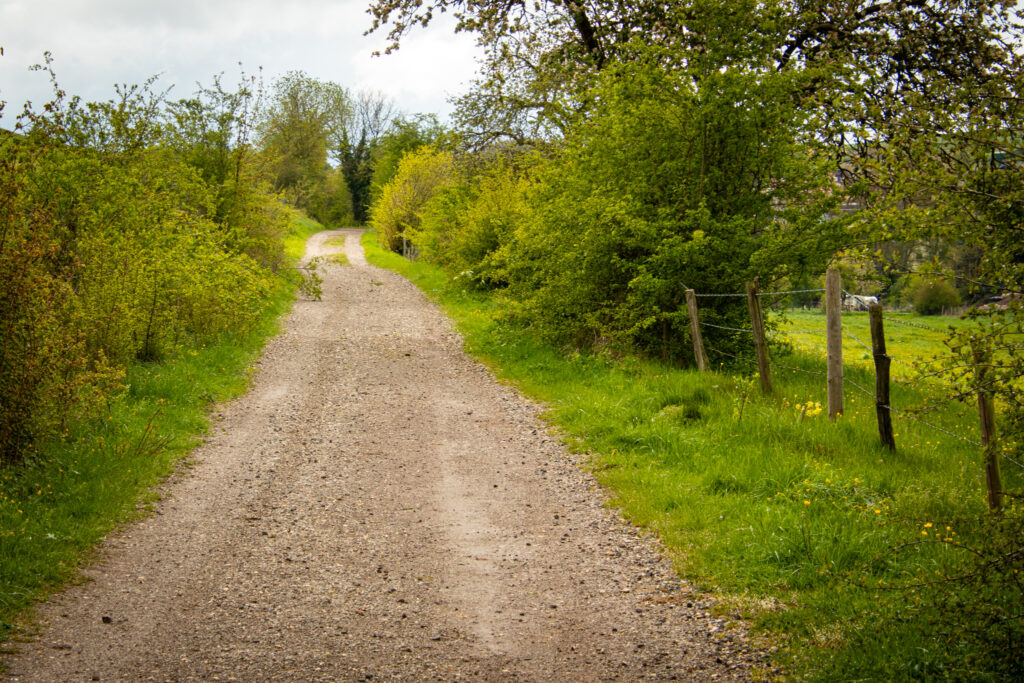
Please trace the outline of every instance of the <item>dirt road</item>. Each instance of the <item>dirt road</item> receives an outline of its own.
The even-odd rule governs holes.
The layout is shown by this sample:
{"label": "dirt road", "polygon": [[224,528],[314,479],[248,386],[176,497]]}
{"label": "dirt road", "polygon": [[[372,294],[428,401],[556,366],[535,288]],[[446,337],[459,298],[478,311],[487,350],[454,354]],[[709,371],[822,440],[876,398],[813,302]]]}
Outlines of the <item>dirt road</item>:
{"label": "dirt road", "polygon": [[169,484],[155,515],[108,538],[88,581],[40,606],[41,636],[6,659],[6,681],[424,681],[428,680],[553,681],[744,678],[750,661],[740,635],[725,628],[687,588],[678,584],[666,560],[602,505],[602,493],[534,416],[537,410],[462,353],[459,338],[441,313],[402,277],[365,265],[357,230],[322,232],[309,240],[309,256],[342,250],[325,242],[343,235],[350,266],[325,266],[323,301],[297,303],[283,333],[269,343],[247,395],[223,407],[214,431],[196,454],[197,464]]}

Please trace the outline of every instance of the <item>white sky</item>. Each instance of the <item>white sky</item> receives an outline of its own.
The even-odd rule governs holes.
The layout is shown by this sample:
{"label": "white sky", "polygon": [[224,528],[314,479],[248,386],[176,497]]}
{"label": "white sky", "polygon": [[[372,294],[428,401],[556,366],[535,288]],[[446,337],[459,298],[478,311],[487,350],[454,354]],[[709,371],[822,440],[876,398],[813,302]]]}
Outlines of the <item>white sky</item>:
{"label": "white sky", "polygon": [[446,17],[406,39],[397,53],[372,58],[371,52],[386,45],[384,34],[362,37],[371,20],[365,12],[368,0],[0,0],[0,98],[8,104],[0,126],[8,128],[26,100],[31,100],[37,108],[49,100],[52,91],[45,73],[28,71],[29,66],[43,61],[43,51],[50,50],[60,86],[71,95],[79,95],[86,100],[106,100],[114,96],[114,83],[140,83],[153,74],[161,74],[158,86],[175,85],[169,96],[173,100],[191,95],[197,81],[209,86],[214,75],[223,72],[224,87],[232,88],[238,81],[240,60],[250,75],[263,66],[265,83],[290,70],[301,70],[314,77],[354,89],[370,88],[388,93],[405,114],[434,112],[444,117],[451,113],[447,97],[462,93],[475,73],[477,51],[470,36],[454,34]]}

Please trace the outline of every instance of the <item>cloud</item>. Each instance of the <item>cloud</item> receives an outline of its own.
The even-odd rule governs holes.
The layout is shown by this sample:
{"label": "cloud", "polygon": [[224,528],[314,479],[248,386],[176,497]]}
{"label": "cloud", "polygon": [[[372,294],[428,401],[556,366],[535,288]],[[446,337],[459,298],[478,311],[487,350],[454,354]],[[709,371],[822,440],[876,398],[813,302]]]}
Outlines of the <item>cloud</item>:
{"label": "cloud", "polygon": [[[396,53],[374,57],[372,51],[358,51],[350,57],[350,66],[353,73],[358,74],[357,87],[384,90],[397,100],[425,103],[454,96],[465,90],[476,71],[476,58],[478,51],[471,36],[453,34],[453,22],[442,20],[429,31],[413,34],[403,41],[401,48]],[[374,40],[374,49],[381,49],[386,42],[382,39]]]}
{"label": "cloud", "polygon": [[65,90],[91,101],[111,98],[114,83],[138,83],[157,73],[164,88],[173,84],[172,96],[187,96],[198,81],[207,84],[221,71],[229,84],[239,72],[239,61],[250,74],[263,66],[267,80],[291,70],[302,70],[317,78],[335,81],[346,87],[379,89],[394,97],[403,110],[449,112],[445,97],[458,93],[473,74],[476,50],[470,36],[454,36],[446,16],[435,26],[413,33],[397,54],[375,58],[370,54],[385,43],[383,35],[362,36],[371,23],[363,0],[153,0],[0,0],[0,41],[5,53],[0,59],[0,98],[9,102],[5,123],[25,99],[32,99],[38,106],[51,95],[45,74],[28,72],[28,65],[41,62],[44,50],[53,52],[58,79]]}

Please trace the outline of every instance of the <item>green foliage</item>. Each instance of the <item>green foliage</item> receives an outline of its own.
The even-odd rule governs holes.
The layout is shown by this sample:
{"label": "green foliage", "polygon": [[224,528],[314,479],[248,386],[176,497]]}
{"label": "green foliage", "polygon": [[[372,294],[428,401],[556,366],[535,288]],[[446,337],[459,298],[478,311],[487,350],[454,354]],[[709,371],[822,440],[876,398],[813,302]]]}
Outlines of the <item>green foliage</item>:
{"label": "green foliage", "polygon": [[528,199],[532,181],[522,168],[516,168],[506,163],[498,163],[468,176],[466,180],[442,188],[428,200],[422,212],[420,225],[409,236],[420,249],[422,257],[442,264],[451,270],[460,273],[459,278],[483,287],[503,286],[507,284],[507,275],[498,255],[500,248],[510,242],[516,229],[531,217],[532,211]]}
{"label": "green foliage", "polygon": [[307,196],[322,180],[327,167],[328,151],[339,142],[339,137],[351,112],[351,105],[347,92],[336,84],[318,80],[302,72],[291,71],[275,81],[271,101],[263,118],[261,136],[264,150],[273,158],[275,169],[275,189],[290,191],[301,207]]}
{"label": "green foliage", "polygon": [[[997,681],[1019,680],[1024,674],[1024,654],[1019,646],[1024,636],[1024,590],[1019,579],[1024,567],[1024,516],[1016,504],[1000,515],[959,519],[923,528],[921,540],[909,541],[893,549],[892,562],[909,565],[905,576],[890,586],[874,591],[873,626],[852,630],[848,645],[824,662],[817,678],[832,681],[855,669],[860,678],[874,680],[950,680]],[[944,556],[945,562],[921,561],[922,554]]]}
{"label": "green foliage", "polygon": [[9,134],[0,138],[0,322],[0,465],[18,461],[39,434],[50,432],[80,412],[90,412],[109,384],[116,383],[120,372],[108,366],[104,357],[86,352],[86,331],[81,307],[75,299],[72,283],[80,268],[75,259],[61,253],[62,231],[53,214],[52,207],[36,202],[24,168],[40,162],[41,151]]}
{"label": "green foliage", "polygon": [[392,122],[394,103],[382,92],[370,90],[356,91],[352,99],[352,113],[341,130],[341,138],[333,155],[346,180],[352,196],[354,218],[361,224],[367,220],[374,175],[375,155],[378,144],[386,134]]}
{"label": "green foliage", "polygon": [[115,100],[84,104],[59,92],[41,113],[30,111],[17,119],[16,132],[0,137],[0,181],[4,189],[0,210],[0,304],[4,316],[0,329],[0,462],[12,464],[70,424],[94,414],[115,392],[126,367],[135,360],[150,362],[173,355],[189,345],[209,341],[229,330],[242,334],[258,319],[284,258],[282,241],[290,220],[278,201],[266,193],[245,142],[250,101],[246,90],[227,94],[218,85],[193,99],[168,105],[150,82],[143,86],[119,88]]}
{"label": "green foliage", "polygon": [[318,80],[301,72],[290,72],[275,82],[270,105],[263,116],[261,127],[261,140],[263,152],[270,161],[274,178],[274,189],[285,194],[293,204],[308,211],[314,218],[327,225],[348,225],[353,219],[353,197],[344,169],[331,168],[327,159],[341,155],[347,144],[347,128],[356,114],[355,103],[347,91],[337,84]]}
{"label": "green foliage", "polygon": [[424,147],[405,154],[400,161],[397,174],[382,188],[381,195],[371,209],[371,224],[379,233],[382,244],[392,251],[402,251],[406,240],[419,228],[420,215],[427,203],[439,190],[455,181],[455,169],[453,157],[450,153]]}
{"label": "green foliage", "polygon": [[[542,157],[516,159],[516,163],[475,160],[465,183],[450,188],[425,205],[422,226],[408,233],[426,255],[492,285],[507,285],[508,294],[518,303],[517,313],[551,339],[581,347],[610,343],[682,360],[690,343],[683,291],[689,286],[703,293],[743,291],[744,282],[758,275],[764,282],[821,270],[837,239],[841,219],[827,221],[824,216],[838,201],[824,168],[810,159],[806,146],[794,142],[803,132],[791,95],[800,84],[787,75],[751,75],[738,68],[700,74],[661,68],[660,54],[638,50],[629,66],[607,66],[599,85],[586,93],[594,104],[588,118],[573,129],[561,146]],[[708,303],[707,323],[739,328],[745,308],[724,300]],[[736,338],[711,332],[719,348],[731,348]],[[393,239],[381,224],[385,240]]]}
{"label": "green foliage", "polygon": [[329,169],[324,175],[322,182],[311,191],[306,201],[306,209],[310,216],[325,226],[334,227],[345,227],[351,225],[354,221],[352,196],[343,174],[339,169]]}
{"label": "green foliage", "polygon": [[921,315],[936,315],[956,306],[960,303],[960,295],[954,286],[947,280],[937,275],[913,275],[908,281],[902,294],[912,305],[915,312]]}
{"label": "green foliage", "polygon": [[435,144],[442,135],[443,129],[434,115],[421,115],[408,119],[400,117],[393,120],[386,133],[375,142],[371,154],[372,177],[369,190],[368,205],[379,196],[384,186],[397,174],[400,161],[405,154],[427,145]]}

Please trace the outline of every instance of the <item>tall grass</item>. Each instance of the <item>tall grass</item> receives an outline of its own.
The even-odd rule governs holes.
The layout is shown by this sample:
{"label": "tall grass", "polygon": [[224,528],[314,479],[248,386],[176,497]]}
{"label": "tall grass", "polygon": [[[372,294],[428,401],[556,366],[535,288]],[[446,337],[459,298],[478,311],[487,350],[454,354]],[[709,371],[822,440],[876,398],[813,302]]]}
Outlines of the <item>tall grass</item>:
{"label": "tall grass", "polygon": [[[75,424],[41,444],[22,466],[0,470],[0,641],[8,637],[29,606],[72,579],[97,542],[117,526],[142,514],[156,497],[153,487],[169,475],[194,448],[208,428],[208,414],[212,405],[232,398],[245,391],[252,362],[267,339],[279,330],[279,321],[294,299],[294,283],[279,277],[258,324],[243,334],[223,334],[216,342],[189,348],[161,362],[131,364],[127,371],[124,391],[109,402],[103,418]],[[307,236],[323,228],[318,224],[295,214],[284,245],[293,262],[301,255]]]}
{"label": "tall grass", "polygon": [[[979,448],[915,421],[896,416],[897,452],[891,453],[879,446],[872,399],[847,385],[845,414],[833,424],[825,415],[825,377],[807,373],[823,368],[817,353],[797,350],[775,359],[791,369],[776,369],[776,394],[763,397],[753,376],[726,366],[707,374],[639,359],[582,354],[548,346],[507,318],[500,296],[475,293],[453,285],[439,268],[382,252],[369,234],[364,240],[370,262],[405,274],[444,307],[463,333],[466,349],[492,367],[497,375],[547,406],[546,418],[560,427],[571,447],[591,455],[590,466],[627,518],[658,533],[684,577],[722,596],[722,611],[748,619],[767,642],[784,645],[775,658],[791,675],[830,680],[885,680],[930,677],[999,679],[974,645],[958,646],[957,624],[941,611],[943,580],[962,572],[971,554],[960,549],[984,537],[985,495]],[[975,428],[968,407],[954,406],[929,416],[929,421],[954,433],[970,435]],[[922,389],[897,383],[893,390],[893,405],[921,403]],[[847,377],[864,386],[873,386],[871,371],[854,362],[846,367]],[[1021,490],[1020,471],[1007,471],[1008,489]],[[927,583],[936,578],[934,590],[908,587]]]}

